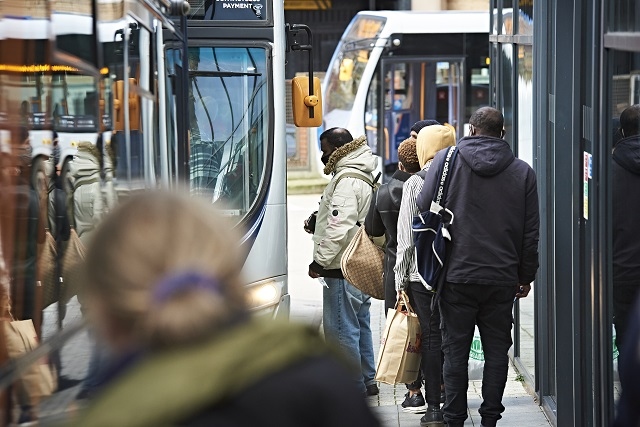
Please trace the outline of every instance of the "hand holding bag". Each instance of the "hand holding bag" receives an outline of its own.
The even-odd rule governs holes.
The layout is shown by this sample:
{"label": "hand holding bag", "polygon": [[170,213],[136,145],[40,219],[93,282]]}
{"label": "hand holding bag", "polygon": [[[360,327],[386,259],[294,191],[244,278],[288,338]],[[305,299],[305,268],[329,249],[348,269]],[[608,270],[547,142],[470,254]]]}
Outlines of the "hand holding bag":
{"label": "hand holding bag", "polygon": [[[50,396],[56,389],[55,377],[46,359],[43,358],[37,363],[30,365],[28,369],[22,374],[18,382],[16,391],[20,405],[36,406],[42,398]],[[6,339],[6,345],[8,354],[11,359],[16,359],[33,350],[39,345],[37,335],[31,319],[18,321],[4,321],[4,331]]]}
{"label": "hand holding bag", "polygon": [[384,259],[384,250],[376,245],[370,238],[366,232],[363,224],[358,230],[344,252],[341,259],[341,268],[344,278],[355,287],[374,298],[384,300],[384,283],[383,279]]}
{"label": "hand holding bag", "polygon": [[387,314],[385,327],[382,337],[376,368],[376,380],[387,384],[410,383],[416,380],[420,368],[421,356],[421,330],[417,316],[408,301],[407,295],[402,291],[394,309],[389,309]]}

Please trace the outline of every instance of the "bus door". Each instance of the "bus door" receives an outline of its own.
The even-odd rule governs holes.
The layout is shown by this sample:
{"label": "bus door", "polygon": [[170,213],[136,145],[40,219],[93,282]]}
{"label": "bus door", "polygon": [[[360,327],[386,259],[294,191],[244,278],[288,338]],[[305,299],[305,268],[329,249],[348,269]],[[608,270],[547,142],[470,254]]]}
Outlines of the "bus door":
{"label": "bus door", "polygon": [[[462,130],[462,119],[464,100],[464,87],[461,80],[463,65],[463,59],[406,59],[396,58],[383,58],[378,76],[372,85],[378,86],[377,102],[373,103],[371,89],[367,101],[367,110],[365,114],[366,128],[371,131],[375,125],[377,129],[377,154],[383,158],[385,176],[391,176],[397,168],[397,149],[401,142],[409,136],[411,127],[417,120],[434,119],[442,123],[448,123],[454,126],[459,135]],[[376,111],[383,111],[382,115],[373,114],[369,111],[376,104]]]}

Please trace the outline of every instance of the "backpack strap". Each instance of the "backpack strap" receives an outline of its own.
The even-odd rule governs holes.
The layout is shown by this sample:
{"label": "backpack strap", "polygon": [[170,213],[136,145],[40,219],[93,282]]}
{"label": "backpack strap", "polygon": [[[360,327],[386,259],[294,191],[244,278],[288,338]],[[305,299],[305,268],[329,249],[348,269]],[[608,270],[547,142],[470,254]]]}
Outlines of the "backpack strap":
{"label": "backpack strap", "polygon": [[[382,174],[380,172],[373,181],[367,176],[363,172],[359,172],[355,170],[351,172],[347,170],[338,174],[333,188],[335,192],[335,189],[342,178],[348,177],[362,180],[371,187],[372,191],[375,192],[380,185],[377,182]],[[357,227],[362,227],[359,221],[355,223]],[[377,191],[376,196],[377,198]]]}
{"label": "backpack strap", "polygon": [[442,162],[439,166],[438,172],[438,176],[440,177],[436,190],[433,197],[433,201],[439,205],[446,197],[449,185],[451,180],[447,178],[451,175],[449,173],[452,169],[458,151],[456,146],[451,146],[448,151],[446,155]]}

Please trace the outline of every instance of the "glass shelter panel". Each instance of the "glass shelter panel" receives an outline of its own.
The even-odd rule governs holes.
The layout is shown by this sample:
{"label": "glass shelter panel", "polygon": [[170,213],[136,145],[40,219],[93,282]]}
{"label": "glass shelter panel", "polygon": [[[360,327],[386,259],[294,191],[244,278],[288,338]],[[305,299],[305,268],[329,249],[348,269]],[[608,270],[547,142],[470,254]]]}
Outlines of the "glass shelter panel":
{"label": "glass shelter panel", "polygon": [[[535,149],[532,137],[533,129],[533,50],[531,45],[516,45],[518,53],[517,88],[517,142],[516,149],[519,157],[533,167]],[[520,345],[519,352],[520,360],[531,376],[535,376],[535,338],[534,334],[535,292],[530,292],[527,298],[520,299],[518,303],[519,311],[518,315],[519,321],[519,341]]]}
{"label": "glass shelter panel", "polygon": [[513,9],[514,0],[502,0],[502,28],[500,34],[507,35],[514,35],[514,27],[515,25]]}
{"label": "glass shelter panel", "polygon": [[640,31],[640,4],[635,0],[614,0],[608,5],[612,10],[610,26],[610,31],[623,32],[629,32]]}
{"label": "glass shelter panel", "polygon": [[502,83],[500,93],[500,105],[504,118],[505,136],[503,138],[513,146],[514,142],[513,124],[514,118],[513,98],[514,86],[513,74],[514,62],[514,45],[508,44],[501,44],[501,75]]}
{"label": "glass shelter panel", "polygon": [[533,4],[533,0],[521,0],[518,2],[519,12],[518,25],[518,29],[517,33],[524,35],[533,35],[533,13],[534,9]]}
{"label": "glass shelter panel", "polygon": [[621,387],[618,371],[618,361],[619,351],[631,338],[628,333],[629,319],[635,302],[640,295],[640,288],[637,284],[640,277],[640,250],[637,242],[640,231],[637,221],[629,217],[629,212],[640,206],[640,194],[637,189],[640,184],[640,165],[636,154],[640,148],[640,52],[625,52],[613,51],[612,56],[612,74],[610,78],[610,120],[611,126],[609,151],[611,155],[612,222],[611,226],[612,256],[612,281],[611,285],[613,342],[609,348],[613,355],[614,387],[614,399],[620,398]]}

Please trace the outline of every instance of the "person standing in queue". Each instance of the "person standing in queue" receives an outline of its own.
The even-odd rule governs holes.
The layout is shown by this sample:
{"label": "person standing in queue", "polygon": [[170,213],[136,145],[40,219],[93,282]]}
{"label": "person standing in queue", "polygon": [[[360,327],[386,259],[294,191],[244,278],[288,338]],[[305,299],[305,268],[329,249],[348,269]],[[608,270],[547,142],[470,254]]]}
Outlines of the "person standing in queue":
{"label": "person standing in queue", "polygon": [[371,202],[373,182],[372,173],[377,165],[377,159],[372,153],[364,136],[354,139],[348,130],[343,128],[330,128],[320,135],[324,173],[333,177],[324,190],[317,215],[313,237],[314,246],[313,261],[310,265],[308,275],[313,278],[323,278],[325,285],[323,289],[323,326],[327,340],[338,344],[360,370],[355,380],[362,392],[367,395],[376,395],[379,391],[375,378],[375,368],[372,335],[370,324],[370,296],[364,293],[345,280],[340,265],[342,255],[358,229],[359,225],[364,222]]}
{"label": "person standing in queue", "polygon": [[[502,400],[507,378],[509,360],[508,351],[512,344],[511,330],[513,300],[527,296],[538,268],[539,213],[536,174],[529,165],[515,157],[504,137],[504,119],[501,112],[491,107],[483,107],[474,112],[470,119],[470,135],[458,141],[458,156],[449,173],[449,188],[444,204],[456,217],[450,229],[453,244],[442,273],[446,275],[440,291],[439,306],[442,319],[442,346],[445,357],[444,370],[446,402],[443,408],[444,419],[449,427],[462,427],[468,415],[467,400],[469,351],[476,323],[481,336],[485,358],[482,389],[483,401],[479,409],[482,427],[494,427],[504,411]],[[438,167],[444,160],[447,151],[441,151],[435,157],[416,202],[421,212],[429,209],[438,183]]]}
{"label": "person standing in queue", "polygon": [[[398,236],[397,257],[394,269],[394,280],[397,291],[406,291],[419,319],[422,331],[421,342],[421,375],[416,382],[407,385],[408,391],[401,405],[407,412],[425,413],[421,420],[422,426],[442,426],[443,417],[440,407],[442,400],[442,361],[439,311],[437,305],[431,310],[434,294],[421,283],[416,264],[412,227],[413,217],[419,213],[416,200],[425,182],[425,177],[431,166],[437,152],[455,144],[455,132],[450,126],[434,125],[422,128],[419,132],[416,147],[421,170],[410,178],[404,185],[397,227]],[[426,400],[420,391],[422,379],[424,379]]]}
{"label": "person standing in queue", "polygon": [[381,185],[372,199],[368,213],[364,223],[367,234],[371,237],[385,237],[385,250],[383,275],[385,296],[385,315],[389,308],[394,308],[397,294],[396,290],[393,270],[396,262],[397,230],[398,215],[403,194],[403,185],[412,175],[420,170],[416,149],[416,139],[411,137],[404,140],[398,148],[398,169],[387,183]]}

